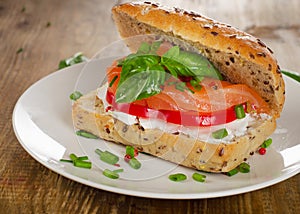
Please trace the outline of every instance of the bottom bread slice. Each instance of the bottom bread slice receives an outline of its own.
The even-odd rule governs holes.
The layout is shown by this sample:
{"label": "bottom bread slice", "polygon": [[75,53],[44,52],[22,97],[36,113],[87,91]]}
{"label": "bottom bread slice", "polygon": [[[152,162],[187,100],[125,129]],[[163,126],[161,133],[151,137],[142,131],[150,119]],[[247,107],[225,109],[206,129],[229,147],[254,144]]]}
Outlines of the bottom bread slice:
{"label": "bottom bread slice", "polygon": [[92,91],[75,101],[72,107],[72,114],[74,127],[80,130],[84,130],[93,134],[105,140],[125,145],[132,145],[140,151],[181,165],[199,170],[210,172],[227,172],[235,168],[241,163],[245,161],[256,152],[257,148],[262,144],[265,139],[273,133],[276,127],[276,122],[274,118],[264,119],[260,119],[248,128],[245,135],[234,139],[229,143],[221,143],[217,144],[204,142],[180,133],[167,133],[157,129],[144,129],[140,124],[128,125],[112,117],[104,108],[103,102],[96,96],[96,91]]}

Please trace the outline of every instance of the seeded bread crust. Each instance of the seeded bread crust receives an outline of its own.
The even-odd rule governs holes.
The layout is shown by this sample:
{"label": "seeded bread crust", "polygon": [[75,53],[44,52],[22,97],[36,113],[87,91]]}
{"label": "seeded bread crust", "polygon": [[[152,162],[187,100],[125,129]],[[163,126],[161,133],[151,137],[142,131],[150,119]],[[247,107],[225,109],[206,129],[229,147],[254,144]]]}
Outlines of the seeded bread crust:
{"label": "seeded bread crust", "polygon": [[189,12],[175,8],[166,8],[156,4],[136,2],[134,3],[128,3],[116,6],[112,10],[113,17],[120,33],[121,37],[125,38],[137,35],[146,34],[155,34],[172,36],[181,39],[195,47],[215,65],[226,79],[233,83],[242,83],[247,85],[259,93],[262,98],[271,106],[272,113],[275,118],[279,117],[283,107],[285,99],[285,88],[283,79],[279,67],[271,49],[266,46],[262,41],[248,34],[230,26],[213,20],[193,12]]}
{"label": "seeded bread crust", "polygon": [[255,153],[257,149],[268,136],[272,134],[276,127],[275,119],[259,120],[253,125],[247,129],[247,133],[241,137],[233,139],[230,144],[226,143],[214,144],[203,142],[185,135],[176,133],[167,133],[157,129],[145,129],[138,124],[131,125],[127,125],[120,121],[114,118],[104,110],[103,102],[96,96],[96,90],[83,96],[74,102],[72,114],[74,126],[78,129],[90,132],[105,140],[125,145],[132,145],[140,151],[144,152],[168,161],[199,170],[218,173],[223,172],[227,172],[236,167],[242,162],[246,161],[249,157]]}

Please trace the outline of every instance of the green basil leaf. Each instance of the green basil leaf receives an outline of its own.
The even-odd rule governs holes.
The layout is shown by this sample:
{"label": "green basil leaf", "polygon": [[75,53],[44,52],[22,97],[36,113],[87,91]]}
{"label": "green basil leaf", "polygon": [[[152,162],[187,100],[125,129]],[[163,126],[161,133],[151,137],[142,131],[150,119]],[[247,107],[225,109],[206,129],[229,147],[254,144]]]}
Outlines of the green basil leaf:
{"label": "green basil leaf", "polygon": [[[179,47],[175,46],[170,49],[162,56],[161,63],[168,68],[168,69],[173,76],[181,75],[182,76],[190,76],[194,77],[195,76],[199,77],[203,76],[216,78],[218,79],[222,79],[222,77],[219,71],[204,57],[198,54],[190,52],[185,51],[181,51]],[[173,75],[176,73],[178,75]]]}
{"label": "green basil leaf", "polygon": [[120,84],[119,82],[118,88],[116,92],[116,102],[119,103],[129,103],[152,96],[161,92],[161,85],[164,83],[165,79],[165,71],[163,71],[163,67],[159,67],[159,65],[155,65],[153,68],[157,70],[148,70],[140,72],[138,72],[133,75],[132,75]]}
{"label": "green basil leaf", "polygon": [[174,77],[183,76],[192,76],[193,74],[188,68],[188,67],[183,64],[178,60],[180,57],[180,50],[178,46],[175,46],[171,48],[162,56],[161,60],[161,64],[162,64],[167,67],[167,68]]}
{"label": "green basil leaf", "polygon": [[131,76],[143,71],[149,70],[149,67],[156,65],[158,65],[160,61],[160,57],[156,55],[143,55],[135,54],[134,56],[132,55],[127,59],[123,62],[122,70],[119,84],[120,84],[124,81]]}
{"label": "green basil leaf", "polygon": [[153,54],[157,54],[156,53],[158,50],[161,44],[161,41],[156,41],[151,44],[151,49],[149,53]]}
{"label": "green basil leaf", "polygon": [[[193,83],[195,90],[200,90],[199,83],[205,75],[206,76],[221,79],[221,75],[207,59],[200,55],[194,53],[183,51],[177,46],[171,48],[161,57],[156,54],[161,44],[160,40],[152,43],[142,42],[137,52],[129,55],[126,58],[122,59],[118,62],[118,66],[122,66],[122,70],[116,94],[116,102],[121,103],[129,103],[152,96],[161,92],[161,87],[164,83],[167,75],[176,77],[183,76],[193,77]],[[175,84],[176,88],[182,91],[189,90],[183,82]]]}
{"label": "green basil leaf", "polygon": [[149,43],[144,42],[142,43],[141,44],[138,50],[137,51],[138,54],[148,54],[149,53],[151,49],[151,45],[147,44]]}
{"label": "green basil leaf", "polygon": [[141,44],[137,52],[137,54],[156,54],[156,53],[159,48],[161,44],[161,41],[154,41],[150,46],[150,44],[145,42],[141,43]]}

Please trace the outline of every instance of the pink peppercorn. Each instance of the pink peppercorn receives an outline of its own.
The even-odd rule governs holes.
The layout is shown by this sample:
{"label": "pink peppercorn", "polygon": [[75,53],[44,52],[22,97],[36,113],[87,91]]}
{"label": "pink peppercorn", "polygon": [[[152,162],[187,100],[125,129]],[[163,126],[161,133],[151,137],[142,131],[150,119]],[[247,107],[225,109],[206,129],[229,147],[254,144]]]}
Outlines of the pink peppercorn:
{"label": "pink peppercorn", "polygon": [[134,157],[138,156],[139,153],[137,149],[134,149]]}
{"label": "pink peppercorn", "polygon": [[126,162],[130,162],[129,161],[131,158],[132,157],[128,154],[127,153],[124,157],[124,161]]}
{"label": "pink peppercorn", "polygon": [[112,106],[107,106],[105,110],[107,112],[111,110],[112,110]]}
{"label": "pink peppercorn", "polygon": [[264,148],[260,148],[259,151],[258,151],[260,155],[265,155],[266,151],[266,149]]}

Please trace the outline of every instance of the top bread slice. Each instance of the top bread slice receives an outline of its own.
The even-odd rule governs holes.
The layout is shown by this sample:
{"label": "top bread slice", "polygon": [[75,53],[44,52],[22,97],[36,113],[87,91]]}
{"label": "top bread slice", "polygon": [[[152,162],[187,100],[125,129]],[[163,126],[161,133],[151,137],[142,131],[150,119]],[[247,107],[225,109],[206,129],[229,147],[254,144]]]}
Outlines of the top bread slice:
{"label": "top bread slice", "polygon": [[120,5],[113,7],[112,11],[113,17],[120,33],[121,37],[126,38],[144,34],[153,34],[170,36],[184,41],[190,44],[196,48],[206,57],[207,57],[229,82],[246,84],[251,88],[258,92],[261,97],[271,106],[273,118],[279,117],[283,107],[285,99],[285,87],[281,72],[276,60],[271,49],[266,46],[262,41],[244,32],[225,24],[213,20],[192,12],[188,12],[177,8],[167,8],[148,2],[135,2]]}

